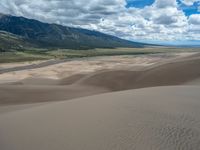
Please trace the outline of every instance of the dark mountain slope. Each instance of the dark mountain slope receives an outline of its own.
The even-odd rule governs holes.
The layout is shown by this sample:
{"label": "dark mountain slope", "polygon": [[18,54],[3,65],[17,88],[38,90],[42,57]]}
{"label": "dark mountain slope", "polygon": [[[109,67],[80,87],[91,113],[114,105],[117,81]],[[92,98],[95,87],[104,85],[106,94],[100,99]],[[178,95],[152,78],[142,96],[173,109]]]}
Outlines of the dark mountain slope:
{"label": "dark mountain slope", "polygon": [[37,47],[36,45],[32,44],[22,37],[20,37],[20,36],[9,33],[8,32],[0,31],[0,52],[10,51],[15,50],[22,50],[33,47]]}
{"label": "dark mountain slope", "polygon": [[19,17],[7,15],[2,15],[1,13],[0,18],[0,30],[8,32],[16,35],[21,37],[25,41],[28,43],[32,43],[34,46],[42,48],[59,48],[80,49],[101,48],[105,48],[128,47],[143,47],[146,45],[140,43],[127,41],[116,37],[101,33],[96,31],[92,31],[78,28],[74,28],[53,24],[43,23],[39,21],[22,17]]}

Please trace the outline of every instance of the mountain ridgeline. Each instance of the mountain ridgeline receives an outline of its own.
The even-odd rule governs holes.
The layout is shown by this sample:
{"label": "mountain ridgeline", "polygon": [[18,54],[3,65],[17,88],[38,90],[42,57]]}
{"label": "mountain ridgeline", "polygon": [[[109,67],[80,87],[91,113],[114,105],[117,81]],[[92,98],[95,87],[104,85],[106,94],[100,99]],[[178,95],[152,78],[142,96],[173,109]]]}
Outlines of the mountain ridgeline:
{"label": "mountain ridgeline", "polygon": [[5,47],[9,49],[21,49],[31,46],[31,47],[52,49],[56,48],[67,49],[82,49],[103,48],[107,48],[128,47],[137,47],[137,48],[146,46],[145,44],[124,40],[117,37],[105,34],[100,32],[77,28],[68,27],[60,25],[44,23],[39,21],[22,17],[18,17],[9,15],[4,15],[0,14],[0,38],[1,42],[0,43],[1,49]]}

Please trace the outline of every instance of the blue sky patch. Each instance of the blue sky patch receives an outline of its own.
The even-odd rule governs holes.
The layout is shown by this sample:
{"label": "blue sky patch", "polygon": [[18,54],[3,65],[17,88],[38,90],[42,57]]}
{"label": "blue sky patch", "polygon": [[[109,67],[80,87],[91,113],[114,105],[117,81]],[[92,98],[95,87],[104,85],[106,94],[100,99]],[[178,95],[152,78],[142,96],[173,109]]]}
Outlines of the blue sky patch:
{"label": "blue sky patch", "polygon": [[183,10],[186,16],[189,16],[193,14],[200,14],[199,10],[198,12],[198,7],[200,7],[200,3],[198,2],[196,2],[191,6],[184,5],[184,4],[179,1],[181,0],[178,0],[179,8]]}
{"label": "blue sky patch", "polygon": [[154,2],[154,0],[126,0],[127,2],[127,6],[125,6],[129,8],[130,7],[140,8],[144,8],[145,6],[149,6],[153,4]]}
{"label": "blue sky patch", "polygon": [[[200,7],[200,3],[198,2],[196,2],[191,6],[184,5],[181,1],[182,0],[177,0],[177,1],[179,5],[179,9],[183,10],[186,15],[189,16],[193,14],[200,14],[200,11],[198,11],[198,7]],[[126,8],[127,6],[127,8],[131,7],[140,8],[144,8],[145,6],[149,6],[153,4],[156,1],[154,0],[126,0],[127,2]]]}

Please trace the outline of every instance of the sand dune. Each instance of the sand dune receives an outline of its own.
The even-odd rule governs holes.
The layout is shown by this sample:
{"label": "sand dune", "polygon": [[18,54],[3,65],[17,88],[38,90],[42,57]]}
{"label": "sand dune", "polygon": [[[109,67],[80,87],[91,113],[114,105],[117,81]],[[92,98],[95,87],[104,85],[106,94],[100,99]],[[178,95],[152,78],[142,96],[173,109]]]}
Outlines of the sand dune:
{"label": "sand dune", "polygon": [[141,56],[145,58],[124,57],[106,58],[100,58],[98,60],[67,62],[43,68],[8,73],[0,75],[1,82],[0,89],[0,150],[69,150],[147,150],[200,150],[200,83],[200,58],[199,54],[192,55],[185,54],[177,57],[169,55],[165,56]]}
{"label": "sand dune", "polygon": [[45,62],[39,63],[33,63],[29,65],[26,62],[24,65],[20,63],[21,64],[13,64],[8,66],[8,64],[1,64],[0,67],[4,69],[0,69],[0,83],[15,82],[17,82],[24,79],[31,78],[36,78],[60,79],[69,77],[74,75],[81,74],[89,74],[102,70],[110,70],[124,68],[122,69],[127,69],[134,68],[134,70],[139,70],[152,65],[163,62],[167,61],[171,61],[174,59],[178,59],[183,57],[187,57],[192,55],[196,53],[171,53],[167,54],[154,54],[150,55],[128,56],[116,56],[102,57],[88,58],[69,61],[65,60],[53,60]]}
{"label": "sand dune", "polygon": [[70,85],[76,82],[86,76],[86,74],[76,74],[74,75],[73,75],[69,77],[58,79],[41,78],[27,78],[23,80],[21,80],[17,82],[12,83],[9,85],[14,85],[12,84],[19,85],[42,85],[40,86],[45,85]]}
{"label": "sand dune", "polygon": [[72,85],[68,86],[50,86],[46,85],[41,86],[35,85],[6,85],[8,86],[2,85],[4,86],[0,86],[0,105],[17,104],[35,103],[46,102],[56,101],[67,100],[75,98],[103,93],[110,91],[104,88],[91,86]]}
{"label": "sand dune", "polygon": [[151,88],[113,93],[83,98],[69,101],[53,103],[8,113],[4,113],[0,115],[0,150],[53,150],[57,149],[62,150],[97,150],[128,150],[132,149],[141,150],[200,150],[200,102],[200,87],[196,86],[186,86],[184,87],[165,87]]}
{"label": "sand dune", "polygon": [[[35,103],[42,102],[54,101],[69,100],[75,98],[110,92],[117,91],[150,87],[162,86],[171,85],[184,85],[182,84],[199,85],[194,83],[200,79],[200,58],[198,54],[190,56],[186,57],[182,57],[178,59],[171,59],[163,61],[156,61],[155,65],[142,66],[142,64],[139,68],[132,65],[126,68],[124,67],[109,69],[86,74],[76,74],[59,79],[51,79],[47,77],[29,78],[17,81],[13,83],[8,83],[0,85],[0,105],[15,104]],[[116,60],[112,57],[110,61],[115,61],[111,66],[115,64]],[[127,63],[130,62],[130,58],[128,57]],[[125,57],[121,60],[126,60]],[[148,61],[154,61],[150,59]],[[108,63],[109,60],[106,58]],[[158,56],[155,57],[158,59]],[[46,70],[47,68],[43,69]]]}
{"label": "sand dune", "polygon": [[200,68],[199,70],[200,62],[200,57],[196,58],[188,59],[162,65],[159,65],[143,71],[126,71],[122,70],[116,71],[109,71],[93,75],[86,79],[81,81],[80,84],[102,87],[107,88],[111,90],[117,91],[130,89],[134,89],[148,87],[158,86],[175,85],[180,85],[200,78]]}

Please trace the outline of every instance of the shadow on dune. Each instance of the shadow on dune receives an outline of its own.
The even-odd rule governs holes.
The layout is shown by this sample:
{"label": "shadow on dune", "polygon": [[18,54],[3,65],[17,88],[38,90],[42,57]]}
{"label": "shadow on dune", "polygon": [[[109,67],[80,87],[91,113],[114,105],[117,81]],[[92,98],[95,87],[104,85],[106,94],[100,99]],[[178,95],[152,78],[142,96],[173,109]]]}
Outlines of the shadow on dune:
{"label": "shadow on dune", "polygon": [[159,86],[176,85],[180,85],[193,80],[200,78],[200,59],[193,59],[195,60],[190,60],[178,62],[171,63],[155,67],[148,70],[142,71],[118,71],[113,71],[105,72],[97,74],[94,75],[81,81],[79,84],[86,85],[101,87],[107,88],[111,90],[112,91],[118,91],[131,89],[135,89],[149,87]]}
{"label": "shadow on dune", "polygon": [[180,85],[194,80],[200,78],[200,68],[199,70],[200,62],[200,58],[197,57],[184,60],[153,67],[143,71],[130,71],[126,70],[104,71],[95,73],[91,75],[85,75],[81,74],[72,76],[71,77],[59,80],[41,79],[27,79],[20,82],[9,85],[0,85],[0,104],[17,104],[28,103],[43,102],[65,100],[86,96],[94,95],[107,92],[118,91],[133,89],[143,88],[148,87],[165,86],[172,85]]}

